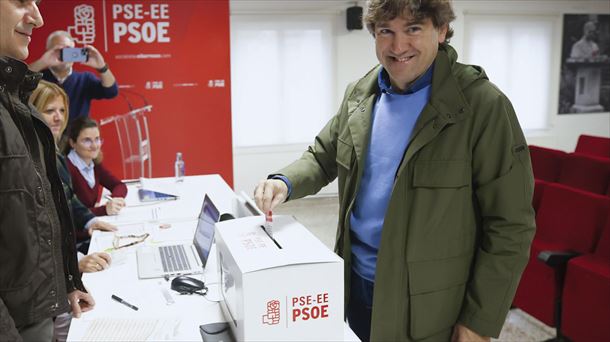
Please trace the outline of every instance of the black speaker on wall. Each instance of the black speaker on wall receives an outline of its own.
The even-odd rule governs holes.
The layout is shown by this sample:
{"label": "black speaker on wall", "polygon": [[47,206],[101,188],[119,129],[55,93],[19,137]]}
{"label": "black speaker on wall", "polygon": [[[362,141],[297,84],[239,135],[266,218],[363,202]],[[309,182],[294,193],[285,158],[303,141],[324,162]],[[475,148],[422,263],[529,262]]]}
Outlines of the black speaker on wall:
{"label": "black speaker on wall", "polygon": [[346,14],[347,22],[346,20],[348,30],[359,30],[363,29],[362,19],[363,9],[362,7],[358,6],[354,6],[347,8]]}

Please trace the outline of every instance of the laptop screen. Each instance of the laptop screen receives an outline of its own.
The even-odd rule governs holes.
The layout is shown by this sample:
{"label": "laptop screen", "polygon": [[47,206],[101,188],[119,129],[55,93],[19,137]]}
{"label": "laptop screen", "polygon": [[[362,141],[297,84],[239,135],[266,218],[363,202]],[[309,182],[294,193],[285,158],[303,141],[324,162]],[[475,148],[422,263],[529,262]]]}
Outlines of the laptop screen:
{"label": "laptop screen", "polygon": [[218,210],[206,193],[203,203],[201,211],[199,215],[198,222],[193,242],[201,260],[203,267],[206,265],[214,238],[214,227],[216,222],[218,222],[220,214]]}

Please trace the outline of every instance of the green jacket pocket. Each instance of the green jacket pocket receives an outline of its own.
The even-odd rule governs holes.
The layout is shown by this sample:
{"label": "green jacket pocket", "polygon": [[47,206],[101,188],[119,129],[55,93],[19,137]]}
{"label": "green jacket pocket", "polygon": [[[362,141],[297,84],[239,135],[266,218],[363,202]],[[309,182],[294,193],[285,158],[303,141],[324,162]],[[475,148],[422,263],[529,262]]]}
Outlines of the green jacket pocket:
{"label": "green jacket pocket", "polygon": [[412,262],[408,264],[409,281],[410,325],[411,338],[418,340],[427,337],[453,326],[456,322],[460,313],[463,302],[472,260],[472,255],[468,254],[453,258],[418,262]]}

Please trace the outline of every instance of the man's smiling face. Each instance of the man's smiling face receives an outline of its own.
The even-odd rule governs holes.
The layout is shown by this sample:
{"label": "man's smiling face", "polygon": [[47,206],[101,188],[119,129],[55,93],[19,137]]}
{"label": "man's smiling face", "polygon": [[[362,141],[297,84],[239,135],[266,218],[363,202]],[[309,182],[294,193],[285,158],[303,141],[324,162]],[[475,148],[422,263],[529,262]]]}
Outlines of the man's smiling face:
{"label": "man's smiling face", "polygon": [[432,64],[438,52],[438,44],[444,42],[448,27],[435,28],[430,18],[426,18],[420,21],[416,21],[408,17],[398,17],[389,21],[376,24],[374,31],[375,35],[376,53],[378,59],[388,73],[393,88],[398,91],[404,91],[409,85],[426,71]]}
{"label": "man's smiling face", "polygon": [[39,0],[0,0],[0,56],[6,56],[21,60],[25,60],[29,54],[28,46],[31,40],[31,36],[33,29],[43,25],[43,20],[38,8]]}

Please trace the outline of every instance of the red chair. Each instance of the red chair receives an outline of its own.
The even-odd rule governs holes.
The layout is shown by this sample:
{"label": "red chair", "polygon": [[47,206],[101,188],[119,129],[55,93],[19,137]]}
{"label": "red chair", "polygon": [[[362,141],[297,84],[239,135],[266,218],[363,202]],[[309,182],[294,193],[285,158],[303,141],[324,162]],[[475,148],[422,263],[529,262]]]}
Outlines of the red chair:
{"label": "red chair", "polygon": [[533,145],[529,146],[534,178],[550,182],[556,182],[559,177],[563,160],[567,155],[567,153],[563,151],[541,147]]}
{"label": "red chair", "polygon": [[549,183],[545,187],[536,218],[537,230],[531,249],[529,262],[522,276],[513,304],[550,326],[557,326],[556,322],[560,323],[560,305],[563,275],[566,259],[563,264],[563,268],[554,268],[552,263],[544,262],[538,259],[542,251],[557,251],[575,253],[588,253],[592,252],[607,218],[610,207],[610,198],[585,192],[562,185]]}
{"label": "red chair", "polygon": [[610,180],[610,159],[604,159],[576,153],[571,153],[564,159],[558,181],[556,182],[597,194],[606,194]]}
{"label": "red chair", "polygon": [[562,328],[564,335],[574,342],[586,341],[591,342],[610,341],[610,216],[595,250],[595,254],[589,254],[574,258],[568,264],[563,291]]}
{"label": "red chair", "polygon": [[610,158],[610,138],[593,136],[587,135],[580,135],[576,147],[575,152],[584,154],[606,158]]}
{"label": "red chair", "polygon": [[539,179],[535,179],[535,185],[532,204],[535,211],[536,212],[537,212],[544,192],[544,190],[548,182]]}

